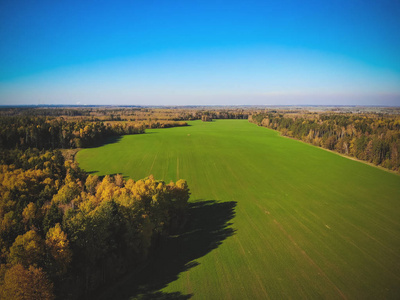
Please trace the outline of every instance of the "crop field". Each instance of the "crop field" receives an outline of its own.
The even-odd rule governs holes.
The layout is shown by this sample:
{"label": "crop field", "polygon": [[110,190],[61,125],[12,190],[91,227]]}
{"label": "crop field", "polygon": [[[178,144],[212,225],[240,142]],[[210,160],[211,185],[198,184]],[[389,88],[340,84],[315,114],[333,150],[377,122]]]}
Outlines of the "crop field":
{"label": "crop field", "polygon": [[163,244],[145,272],[138,274],[134,271],[106,292],[105,297],[127,300],[131,297],[175,299],[274,299],[342,299],[395,299],[400,297],[400,176],[279,135],[270,129],[259,127],[244,120],[221,120],[210,122],[193,121],[187,127],[147,130],[147,134],[125,136],[100,147],[79,151],[76,158],[84,170],[102,175],[119,173],[135,180],[152,175],[167,182],[181,178],[187,180],[191,193],[190,215],[187,225],[181,234],[171,237]]}

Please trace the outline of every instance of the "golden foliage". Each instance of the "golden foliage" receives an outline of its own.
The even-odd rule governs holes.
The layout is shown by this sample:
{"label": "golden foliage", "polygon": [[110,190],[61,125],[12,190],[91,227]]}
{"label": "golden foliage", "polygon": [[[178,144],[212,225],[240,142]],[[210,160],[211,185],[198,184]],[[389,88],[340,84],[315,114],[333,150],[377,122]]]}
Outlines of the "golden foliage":
{"label": "golden foliage", "polygon": [[0,291],[1,299],[6,300],[51,300],[55,298],[53,292],[53,284],[47,279],[46,275],[41,268],[36,268],[31,266],[27,269],[20,264],[17,264],[6,271],[3,284]]}
{"label": "golden foliage", "polygon": [[23,221],[26,224],[31,223],[36,217],[36,213],[37,209],[35,204],[31,202],[25,207],[25,208],[22,213]]}
{"label": "golden foliage", "polygon": [[50,228],[46,236],[45,244],[48,251],[54,260],[56,265],[57,270],[55,274],[60,275],[65,273],[72,259],[72,253],[69,246],[69,242],[67,238],[67,234],[62,231],[59,223],[58,222],[54,228]]}
{"label": "golden foliage", "polygon": [[40,264],[43,258],[44,250],[44,244],[42,239],[38,233],[34,230],[30,230],[23,235],[19,235],[15,240],[13,244],[10,248],[10,253],[8,258],[9,262],[13,265],[17,264],[21,264],[26,267],[30,265],[36,266]]}

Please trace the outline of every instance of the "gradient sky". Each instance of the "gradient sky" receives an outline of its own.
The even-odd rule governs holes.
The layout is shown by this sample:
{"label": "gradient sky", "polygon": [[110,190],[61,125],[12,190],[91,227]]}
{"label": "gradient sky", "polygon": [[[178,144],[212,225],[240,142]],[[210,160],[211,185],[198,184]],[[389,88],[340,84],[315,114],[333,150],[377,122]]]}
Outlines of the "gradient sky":
{"label": "gradient sky", "polygon": [[73,104],[176,105],[212,104],[231,105],[285,105],[289,104],[352,105],[400,105],[400,0],[356,1],[352,0],[318,1],[224,1],[162,0],[124,1],[0,0],[0,105],[36,104]]}

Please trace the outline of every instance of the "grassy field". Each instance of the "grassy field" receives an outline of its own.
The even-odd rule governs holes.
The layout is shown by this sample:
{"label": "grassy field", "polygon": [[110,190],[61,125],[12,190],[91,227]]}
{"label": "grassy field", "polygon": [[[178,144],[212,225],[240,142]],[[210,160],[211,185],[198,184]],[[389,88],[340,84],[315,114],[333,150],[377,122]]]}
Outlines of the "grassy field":
{"label": "grassy field", "polygon": [[125,136],[101,147],[82,150],[76,156],[81,168],[100,175],[118,173],[134,179],[140,179],[151,174],[168,182],[182,178],[187,180],[191,191],[190,221],[182,234],[170,238],[144,274],[128,276],[106,294],[117,299],[125,299],[142,294],[152,297],[185,299],[191,297],[195,299],[307,299],[311,298],[336,299],[395,299],[400,297],[400,176],[340,156],[300,142],[279,136],[277,132],[240,120],[222,120],[213,122],[190,122],[191,126],[167,129],[147,130],[147,134]]}

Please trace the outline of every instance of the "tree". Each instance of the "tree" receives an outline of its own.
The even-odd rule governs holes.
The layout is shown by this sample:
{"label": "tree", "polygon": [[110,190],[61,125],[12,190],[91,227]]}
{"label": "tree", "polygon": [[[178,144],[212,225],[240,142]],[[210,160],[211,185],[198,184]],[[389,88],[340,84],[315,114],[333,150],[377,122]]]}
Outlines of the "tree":
{"label": "tree", "polygon": [[0,291],[1,299],[6,300],[16,300],[14,299],[23,300],[51,300],[55,298],[53,292],[53,284],[47,279],[46,275],[41,268],[36,268],[31,266],[27,269],[20,264],[17,264],[5,272],[4,283],[1,287]]}
{"label": "tree", "polygon": [[46,209],[45,217],[44,217],[43,221],[43,225],[42,227],[44,232],[46,233],[51,227],[55,226],[56,223],[60,223],[63,219],[63,214],[56,203],[53,202],[50,207]]}
{"label": "tree", "polygon": [[327,138],[324,143],[324,147],[330,150],[333,150],[335,146],[336,140],[335,136],[331,136]]}
{"label": "tree", "polygon": [[34,225],[35,221],[37,217],[37,210],[36,205],[32,202],[30,202],[25,208],[22,213],[23,221],[23,222],[27,227],[28,228]]}
{"label": "tree", "polygon": [[112,180],[112,178],[108,175],[106,175],[101,182],[97,187],[96,192],[96,197],[102,201],[108,201],[112,199],[114,195],[114,192],[119,189],[118,188]]}
{"label": "tree", "polygon": [[122,175],[120,174],[116,174],[114,177],[115,184],[119,187],[120,187],[120,188],[124,186],[125,182],[125,180],[124,180]]}
{"label": "tree", "polygon": [[97,175],[91,176],[93,175],[89,175],[86,180],[85,184],[86,190],[87,192],[93,195],[96,193],[96,188],[99,183],[99,179]]}
{"label": "tree", "polygon": [[22,264],[24,267],[28,267],[30,265],[36,266],[41,265],[43,260],[44,248],[44,244],[42,239],[38,233],[34,230],[30,230],[23,235],[18,236],[13,244],[10,248],[10,253],[8,259],[10,264],[14,265],[18,264]]}
{"label": "tree", "polygon": [[48,263],[50,264],[49,268],[57,275],[65,274],[72,259],[72,253],[69,246],[69,241],[67,237],[66,233],[63,232],[59,223],[57,223],[55,227],[49,229],[47,233],[45,243],[47,250],[51,257]]}
{"label": "tree", "polygon": [[60,204],[66,204],[70,203],[73,199],[79,195],[81,191],[80,188],[77,183],[76,183],[72,181],[67,183],[58,191],[58,192],[53,198],[53,202]]}

